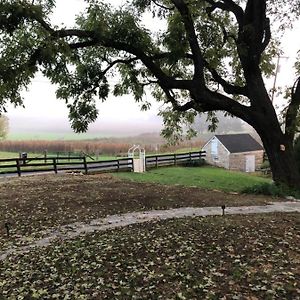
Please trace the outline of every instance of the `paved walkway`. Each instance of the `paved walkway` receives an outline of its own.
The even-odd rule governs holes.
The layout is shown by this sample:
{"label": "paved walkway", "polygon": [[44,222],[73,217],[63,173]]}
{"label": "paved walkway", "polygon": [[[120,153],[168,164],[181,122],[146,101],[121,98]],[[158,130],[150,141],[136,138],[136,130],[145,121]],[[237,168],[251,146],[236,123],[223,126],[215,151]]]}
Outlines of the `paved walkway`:
{"label": "paved walkway", "polygon": [[[79,222],[62,226],[56,229],[41,232],[44,237],[39,240],[33,241],[31,244],[17,248],[10,248],[0,253],[0,261],[6,259],[10,254],[17,253],[22,253],[30,250],[36,247],[41,247],[50,245],[54,240],[66,240],[74,238],[81,234],[85,234],[97,231],[103,231],[119,227],[151,221],[157,221],[176,218],[203,216],[222,215],[223,212],[221,207],[203,207],[199,208],[195,207],[185,207],[181,208],[164,210],[156,210],[140,212],[135,212],[108,216],[104,218],[92,220],[90,223],[83,223]],[[274,202],[269,205],[261,206],[226,207],[225,212],[226,215],[244,214],[255,214],[281,212],[300,212],[300,201],[292,201],[290,202]]]}

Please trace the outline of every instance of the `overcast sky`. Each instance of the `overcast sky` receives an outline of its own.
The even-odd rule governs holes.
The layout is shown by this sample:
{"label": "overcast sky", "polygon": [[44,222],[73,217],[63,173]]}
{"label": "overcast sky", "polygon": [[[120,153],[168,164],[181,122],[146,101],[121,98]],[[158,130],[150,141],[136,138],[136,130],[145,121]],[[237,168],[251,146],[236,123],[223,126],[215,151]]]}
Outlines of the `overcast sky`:
{"label": "overcast sky", "polygon": [[[10,119],[10,123],[11,131],[21,131],[25,129],[37,128],[41,129],[60,126],[66,130],[70,128],[68,121],[68,112],[63,101],[56,99],[55,94],[55,87],[50,85],[47,79],[38,74],[29,87],[28,91],[24,93],[24,102],[26,109],[9,106],[7,115]],[[138,105],[134,102],[131,96],[126,96],[119,98],[110,97],[107,101],[98,105],[99,111],[99,118],[96,123],[90,126],[92,132],[99,131],[100,135],[103,131],[107,131],[109,127],[114,128],[114,132],[118,132],[118,128],[126,134],[136,131],[141,132],[159,131],[161,124],[161,120],[156,116],[159,106],[155,101],[150,111],[145,112],[141,112]],[[285,46],[285,55],[289,58],[282,58],[280,62],[281,67],[278,76],[277,85],[290,85],[294,79],[291,70],[297,51],[300,47],[299,32],[300,28],[299,23],[293,32],[287,33],[282,40]],[[85,5],[82,0],[56,0],[57,7],[51,21],[58,25],[64,23],[67,27],[71,27],[74,22],[74,16],[79,12],[84,10]],[[121,0],[116,0],[110,1],[106,1],[118,5],[126,2]],[[150,17],[145,22],[149,26],[153,26]],[[275,99],[275,104],[280,105],[279,99]],[[273,79],[268,82],[271,87]],[[126,132],[126,125],[128,129]]]}
{"label": "overcast sky", "polygon": [[[19,131],[27,131],[35,128],[38,130],[57,130],[58,127],[64,130],[70,131],[70,126],[68,120],[68,111],[64,102],[55,98],[55,87],[50,84],[47,78],[45,78],[39,73],[29,87],[27,92],[24,92],[24,99],[25,109],[20,107],[15,109],[12,105],[8,107],[8,116],[10,120],[10,128],[12,133]],[[99,135],[105,134],[108,131],[115,135],[119,132],[122,135],[132,134],[146,132],[158,132],[161,128],[161,120],[157,116],[159,105],[153,101],[152,108],[146,112],[141,112],[139,106],[134,101],[131,96],[127,96],[115,98],[110,96],[106,102],[98,104],[99,114],[98,120],[89,127],[91,132],[99,131]],[[84,10],[85,5],[82,0],[68,0],[70,1],[57,0],[57,7],[51,19],[52,23],[58,25],[63,24],[70,28],[74,23],[74,18],[77,13]],[[122,4],[124,1],[113,1],[114,4]]]}

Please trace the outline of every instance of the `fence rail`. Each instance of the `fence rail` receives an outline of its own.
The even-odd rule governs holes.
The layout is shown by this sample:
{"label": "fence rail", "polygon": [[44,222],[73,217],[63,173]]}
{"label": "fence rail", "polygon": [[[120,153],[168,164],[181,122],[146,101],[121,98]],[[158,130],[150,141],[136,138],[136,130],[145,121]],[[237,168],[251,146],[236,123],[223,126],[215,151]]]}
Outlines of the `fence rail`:
{"label": "fence rail", "polygon": [[[87,174],[90,171],[103,171],[107,172],[122,171],[129,171],[133,170],[133,158],[127,158],[117,159],[111,160],[87,161],[86,157],[67,156],[65,157],[51,157],[29,158],[20,158],[0,159],[0,174],[4,175],[8,174],[21,176],[24,173],[29,174],[49,172],[54,172],[54,173],[70,171],[82,171]],[[198,161],[205,157],[205,151],[201,151],[197,152],[194,152],[175,154],[151,155],[146,157],[145,164],[146,162],[146,169],[162,166],[175,165],[194,161]]]}

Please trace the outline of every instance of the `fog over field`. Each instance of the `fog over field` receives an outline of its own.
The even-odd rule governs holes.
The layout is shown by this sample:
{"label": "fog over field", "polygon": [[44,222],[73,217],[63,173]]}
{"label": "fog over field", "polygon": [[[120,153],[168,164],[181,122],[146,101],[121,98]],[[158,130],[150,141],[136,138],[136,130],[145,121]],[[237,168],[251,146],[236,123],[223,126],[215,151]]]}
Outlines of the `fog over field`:
{"label": "fog over field", "polygon": [[110,121],[104,121],[99,118],[95,123],[90,126],[90,128],[86,134],[75,134],[70,127],[67,118],[57,118],[53,116],[46,119],[39,116],[28,116],[25,114],[17,117],[15,116],[10,117],[10,128],[8,138],[18,139],[26,138],[42,139],[50,137],[52,140],[56,135],[58,139],[85,138],[117,137],[132,136],[148,132],[160,132],[162,126],[162,122],[159,117],[153,116],[145,121],[136,119],[123,121],[122,120],[118,121],[114,120]]}

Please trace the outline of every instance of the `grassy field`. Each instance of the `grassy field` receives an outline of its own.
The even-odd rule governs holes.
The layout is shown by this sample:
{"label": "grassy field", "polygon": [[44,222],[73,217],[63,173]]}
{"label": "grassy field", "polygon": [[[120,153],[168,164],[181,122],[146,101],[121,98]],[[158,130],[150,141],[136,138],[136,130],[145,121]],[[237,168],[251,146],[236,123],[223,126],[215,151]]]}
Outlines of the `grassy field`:
{"label": "grassy field", "polygon": [[145,173],[120,173],[115,175],[121,178],[141,182],[152,182],[170,185],[175,185],[194,186],[206,189],[214,190],[215,189],[230,192],[240,192],[245,188],[264,183],[271,183],[271,179],[240,172],[229,171],[224,169],[207,166],[201,167],[173,167],[153,169]]}

